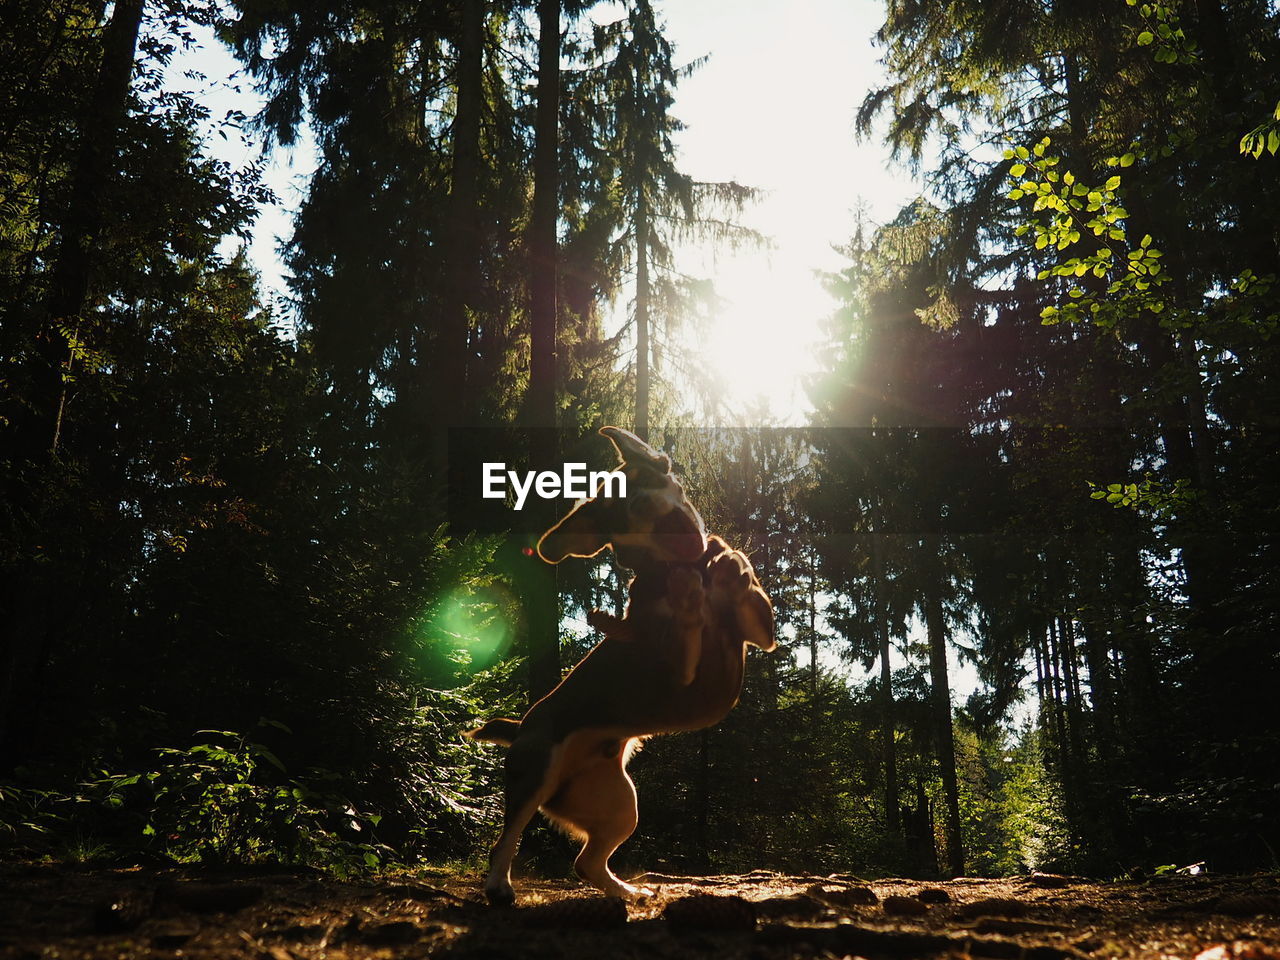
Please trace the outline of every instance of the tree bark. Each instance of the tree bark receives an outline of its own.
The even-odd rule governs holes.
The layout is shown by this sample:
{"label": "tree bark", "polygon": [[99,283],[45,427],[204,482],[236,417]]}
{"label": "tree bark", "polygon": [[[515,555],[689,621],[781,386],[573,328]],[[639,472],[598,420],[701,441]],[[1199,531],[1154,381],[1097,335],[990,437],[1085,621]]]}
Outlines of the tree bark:
{"label": "tree bark", "polygon": [[880,540],[878,534],[872,534],[872,557],[875,618],[879,649],[881,690],[880,703],[880,734],[884,773],[884,799],[886,815],[886,830],[895,840],[901,837],[898,776],[896,758],[896,741],[895,704],[892,686],[892,672],[890,658],[890,639],[887,622],[887,610]]}
{"label": "tree bark", "polygon": [[[531,354],[526,423],[530,428],[530,452],[533,469],[552,470],[557,455],[555,389],[557,365],[557,303],[556,298],[558,179],[558,118],[560,42],[560,0],[539,0],[538,83],[535,124],[535,144],[533,164],[534,190],[529,233]],[[559,682],[559,614],[554,567],[535,561],[534,572],[528,579],[526,601],[530,663],[529,684],[531,702],[540,698]],[[543,509],[544,529],[556,518]],[[537,501],[549,506],[555,501]]]}
{"label": "tree bark", "polygon": [[480,119],[483,96],[483,34],[486,0],[462,0],[460,29],[458,35],[456,112],[453,125],[453,149],[448,216],[448,252],[443,287],[441,364],[433,379],[441,387],[434,413],[448,426],[465,423],[468,410],[468,360],[469,312],[479,301],[480,215],[478,205],[480,165]]}
{"label": "tree bark", "polygon": [[[930,592],[925,603],[925,609],[930,655],[931,702],[934,724],[938,763],[946,800],[947,872],[952,876],[964,875],[964,856],[962,832],[959,809],[958,786],[946,650],[946,628],[941,596],[942,584],[939,575],[930,586]],[[925,549],[937,549],[936,544]]]}
{"label": "tree bark", "polygon": [[643,197],[639,197],[635,226],[637,255],[636,268],[636,311],[635,315],[637,342],[635,420],[635,433],[647,441],[649,429],[650,386],[651,373],[650,366],[650,313],[649,308],[651,293],[649,275],[648,252],[649,229],[648,214]]}

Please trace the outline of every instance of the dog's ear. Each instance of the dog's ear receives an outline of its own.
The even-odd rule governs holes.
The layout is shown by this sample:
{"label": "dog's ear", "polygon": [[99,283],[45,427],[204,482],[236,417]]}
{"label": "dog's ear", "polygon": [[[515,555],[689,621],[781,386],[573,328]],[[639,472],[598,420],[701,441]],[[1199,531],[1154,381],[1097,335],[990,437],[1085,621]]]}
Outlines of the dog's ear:
{"label": "dog's ear", "polygon": [[672,469],[672,462],[669,456],[656,450],[630,431],[614,426],[604,426],[598,432],[609,439],[615,447],[624,465],[633,466],[645,466],[663,473],[670,473]]}
{"label": "dog's ear", "polygon": [[592,557],[609,545],[611,535],[608,523],[608,509],[600,499],[592,499],[583,502],[543,535],[536,546],[540,558],[555,565],[568,557]]}

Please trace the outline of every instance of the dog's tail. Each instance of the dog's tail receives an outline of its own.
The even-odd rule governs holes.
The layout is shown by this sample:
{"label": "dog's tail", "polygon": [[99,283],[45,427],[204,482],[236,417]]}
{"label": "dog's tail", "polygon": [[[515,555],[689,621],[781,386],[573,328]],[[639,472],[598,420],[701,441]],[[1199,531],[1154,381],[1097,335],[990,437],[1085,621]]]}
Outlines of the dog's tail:
{"label": "dog's tail", "polygon": [[496,743],[511,747],[520,730],[520,721],[507,718],[496,718],[486,722],[479,728],[464,732],[464,736],[477,741]]}

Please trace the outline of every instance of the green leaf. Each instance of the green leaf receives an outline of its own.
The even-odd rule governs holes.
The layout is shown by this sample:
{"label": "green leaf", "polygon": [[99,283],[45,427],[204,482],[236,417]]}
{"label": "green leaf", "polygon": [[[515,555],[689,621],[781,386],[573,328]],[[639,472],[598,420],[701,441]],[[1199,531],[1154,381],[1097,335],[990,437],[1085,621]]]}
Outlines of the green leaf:
{"label": "green leaf", "polygon": [[1119,163],[1122,168],[1126,168],[1130,166],[1135,162],[1136,158],[1135,154],[1132,152],[1127,152],[1120,158]]}
{"label": "green leaf", "polygon": [[1150,45],[1155,39],[1154,34],[1150,31],[1143,31],[1138,35],[1137,40],[1138,45],[1143,46]]}
{"label": "green leaf", "polygon": [[249,749],[252,754],[262,758],[282,772],[285,772],[285,767],[275,754],[263,745],[254,743],[250,745]]}
{"label": "green leaf", "polygon": [[1112,191],[1116,190],[1121,185],[1121,177],[1117,175],[1109,178],[1105,184],[1105,189]]}
{"label": "green leaf", "polygon": [[1017,163],[1010,168],[1009,175],[1012,177],[1022,177],[1025,173],[1027,169],[1026,165],[1022,163]]}

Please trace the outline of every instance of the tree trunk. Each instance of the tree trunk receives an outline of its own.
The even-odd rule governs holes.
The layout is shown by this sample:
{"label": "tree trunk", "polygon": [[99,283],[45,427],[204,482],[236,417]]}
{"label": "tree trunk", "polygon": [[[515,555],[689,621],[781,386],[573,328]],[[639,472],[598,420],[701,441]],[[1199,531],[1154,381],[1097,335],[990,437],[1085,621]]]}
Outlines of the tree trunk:
{"label": "tree trunk", "polygon": [[886,830],[894,840],[901,839],[898,774],[896,760],[896,744],[895,705],[892,686],[891,649],[887,620],[887,610],[880,540],[878,535],[872,534],[872,557],[875,618],[879,649],[881,690],[880,701],[880,734],[884,773],[884,799],[886,815]]}
{"label": "tree trunk", "polygon": [[[938,762],[946,800],[947,870],[950,876],[961,876],[964,872],[964,850],[959,809],[958,786],[946,650],[946,628],[941,596],[942,584],[940,575],[930,587],[930,593],[925,602],[926,623],[928,635],[930,656],[931,702]],[[936,544],[925,549],[937,549]]]}
{"label": "tree trunk", "polygon": [[809,649],[811,661],[810,678],[810,689],[811,709],[816,720],[818,713],[818,700],[819,676],[817,660],[818,654],[818,644],[816,628],[816,604],[817,600],[816,575],[816,555],[812,545],[809,550],[809,589],[808,593],[809,635]]}
{"label": "tree trunk", "polygon": [[1114,758],[1116,738],[1113,685],[1110,662],[1103,625],[1096,622],[1090,624],[1084,632],[1084,651],[1089,673],[1090,703],[1092,708],[1093,739],[1104,767],[1108,767]]}
{"label": "tree trunk", "polygon": [[650,314],[649,309],[651,293],[649,275],[648,252],[649,221],[644,199],[640,198],[637,207],[635,230],[636,234],[636,335],[637,339],[635,425],[635,432],[642,439],[648,440],[651,372],[650,367]]}
{"label": "tree trunk", "polygon": [[534,189],[529,231],[531,352],[529,398],[529,423],[536,428],[552,429],[555,424],[555,387],[557,356],[556,303],[558,179],[558,117],[560,38],[559,30],[560,0],[539,0],[538,84],[535,123],[535,144],[533,164]]}
{"label": "tree trunk", "polygon": [[[531,466],[536,470],[553,470],[557,453],[555,391],[557,356],[557,304],[556,299],[558,176],[558,115],[560,43],[560,0],[539,0],[538,85],[535,124],[535,144],[533,164],[534,190],[529,232],[531,355],[526,421],[530,429]],[[554,567],[534,560],[532,575],[527,580],[526,604],[528,631],[530,701],[535,701],[559,683],[559,610]],[[552,500],[538,500],[544,530],[555,521]]]}
{"label": "tree trunk", "polygon": [[[436,388],[429,410],[423,412],[427,431],[433,436],[432,469],[435,487],[442,502],[447,493],[449,429],[467,424],[470,400],[468,383],[470,314],[479,301],[480,217],[478,205],[480,166],[480,119],[483,97],[483,36],[486,0],[462,0],[457,45],[457,78],[456,111],[453,126],[453,152],[447,222],[447,246],[443,264],[440,345],[434,365],[419,359],[419,375]],[[423,399],[433,396],[429,388],[419,391]]]}

